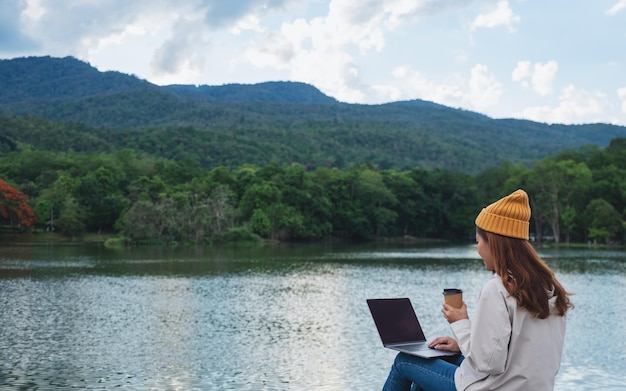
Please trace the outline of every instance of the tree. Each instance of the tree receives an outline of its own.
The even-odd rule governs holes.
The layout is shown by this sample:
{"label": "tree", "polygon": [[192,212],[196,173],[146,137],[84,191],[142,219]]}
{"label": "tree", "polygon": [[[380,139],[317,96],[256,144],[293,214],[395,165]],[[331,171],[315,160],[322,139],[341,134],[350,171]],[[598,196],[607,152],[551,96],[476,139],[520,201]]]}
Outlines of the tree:
{"label": "tree", "polygon": [[0,179],[0,214],[1,218],[8,220],[11,226],[15,228],[31,227],[35,224],[36,220],[35,216],[31,208],[26,201],[26,196],[18,190],[7,183],[4,180]]}
{"label": "tree", "polygon": [[561,216],[566,207],[570,206],[575,202],[576,198],[583,199],[592,182],[592,174],[586,163],[578,163],[572,160],[559,160],[552,158],[542,160],[536,164],[528,178],[531,196],[531,205],[535,214],[541,218],[545,218],[551,227],[555,243],[559,243],[561,234]]}
{"label": "tree", "polygon": [[421,228],[425,236],[453,239],[464,238],[471,238],[474,231],[473,221],[480,206],[476,199],[476,191],[473,179],[469,175],[438,169],[430,172],[422,170],[412,170],[412,177],[423,186],[425,196],[422,201],[424,213],[421,219]]}
{"label": "tree", "polygon": [[134,240],[157,239],[161,238],[164,228],[163,217],[157,205],[151,201],[147,200],[139,200],[133,204],[130,208],[120,219],[116,225],[123,235]]}
{"label": "tree", "polygon": [[78,203],[76,199],[72,197],[68,197],[64,202],[61,208],[59,217],[56,221],[56,223],[60,228],[63,235],[73,237],[82,235],[84,233],[86,226],[85,222],[87,213],[84,208]]}
{"label": "tree", "polygon": [[623,220],[620,214],[613,206],[603,199],[595,199],[590,202],[585,211],[585,214],[587,221],[588,232],[589,238],[595,241],[600,240],[607,242],[613,239],[621,239],[623,232]]}
{"label": "tree", "polygon": [[373,234],[377,236],[381,236],[388,235],[397,217],[397,213],[393,209],[397,202],[395,195],[388,189],[383,180],[383,176],[379,172],[369,169],[365,169],[360,172],[355,183],[355,200],[363,214],[367,219]]}
{"label": "tree", "polygon": [[[60,213],[69,198],[73,198],[76,181],[68,172],[60,171],[57,175],[56,179],[47,187],[43,189],[37,198],[35,206],[38,218],[47,224],[49,221],[51,225],[49,228],[54,229],[58,224],[58,217],[60,217]],[[82,208],[83,213],[87,212]],[[84,221],[85,216],[82,217]]]}
{"label": "tree", "polygon": [[235,219],[235,212],[232,201],[235,196],[227,185],[218,185],[212,192],[210,196],[206,201],[210,217],[209,220],[211,228],[213,234],[224,234],[234,227]]}
{"label": "tree", "polygon": [[292,164],[284,168],[282,175],[276,178],[277,184],[282,194],[281,202],[291,208],[284,216],[283,222],[285,226],[283,231],[283,235],[288,235],[297,240],[308,239],[319,239],[329,235],[332,231],[332,226],[329,221],[332,213],[332,206],[323,184],[314,179],[314,175],[306,171],[301,164]]}
{"label": "tree", "polygon": [[124,209],[128,208],[128,201],[122,196],[118,185],[121,174],[116,170],[100,166],[96,170],[85,175],[78,180],[74,189],[74,194],[78,201],[84,206],[87,213],[87,223],[90,229],[105,230],[110,230]]}

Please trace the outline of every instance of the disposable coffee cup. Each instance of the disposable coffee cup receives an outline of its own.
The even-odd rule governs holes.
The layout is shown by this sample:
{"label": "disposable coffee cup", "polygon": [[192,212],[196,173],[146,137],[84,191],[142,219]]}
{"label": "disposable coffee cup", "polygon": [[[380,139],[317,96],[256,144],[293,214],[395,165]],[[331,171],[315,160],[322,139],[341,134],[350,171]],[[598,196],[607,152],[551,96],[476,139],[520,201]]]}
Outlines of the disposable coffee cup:
{"label": "disposable coffee cup", "polygon": [[445,303],[454,307],[458,308],[462,307],[463,302],[462,293],[462,289],[448,288],[443,290],[444,299]]}

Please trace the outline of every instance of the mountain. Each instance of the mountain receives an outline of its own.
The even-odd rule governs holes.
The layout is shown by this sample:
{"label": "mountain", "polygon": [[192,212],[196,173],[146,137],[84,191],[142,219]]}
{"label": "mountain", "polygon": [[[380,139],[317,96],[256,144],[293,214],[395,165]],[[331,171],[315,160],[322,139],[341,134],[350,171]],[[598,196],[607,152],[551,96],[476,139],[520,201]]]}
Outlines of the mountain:
{"label": "mountain", "polygon": [[36,57],[20,58],[12,60],[0,60],[0,85],[2,89],[0,96],[0,104],[8,105],[19,102],[32,101],[44,102],[50,100],[78,99],[101,94],[107,94],[136,89],[150,89],[157,92],[159,87],[148,82],[119,72],[100,72],[88,64],[72,57],[56,58],[48,57]]}
{"label": "mountain", "polygon": [[313,86],[295,82],[269,82],[249,85],[231,84],[220,86],[169,85],[158,86],[136,77],[118,72],[101,72],[90,65],[71,57],[28,57],[0,61],[0,132],[9,148],[20,143],[46,150],[109,151],[125,147],[173,159],[196,158],[207,168],[219,165],[236,166],[246,163],[258,164],[296,162],[312,167],[325,165],[343,168],[355,163],[369,162],[382,168],[406,169],[415,167],[438,168],[474,173],[493,167],[505,160],[527,164],[560,151],[590,144],[605,147],[613,138],[626,137],[626,127],[603,124],[573,125],[550,125],[525,120],[493,119],[479,113],[452,108],[419,99],[375,105],[347,104],[325,95]]}
{"label": "mountain", "polygon": [[261,102],[284,103],[298,103],[331,104],[337,103],[336,99],[327,96],[322,93],[316,88],[308,84],[297,82],[266,82],[251,85],[237,84],[231,84],[219,86],[213,86],[173,85],[163,86],[164,89],[178,96],[188,98],[216,102]]}

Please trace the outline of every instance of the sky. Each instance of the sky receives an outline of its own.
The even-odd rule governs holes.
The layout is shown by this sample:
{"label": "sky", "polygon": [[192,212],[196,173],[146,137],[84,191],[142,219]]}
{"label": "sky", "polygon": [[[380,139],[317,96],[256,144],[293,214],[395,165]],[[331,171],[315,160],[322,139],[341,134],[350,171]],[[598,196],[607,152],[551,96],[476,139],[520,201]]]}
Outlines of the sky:
{"label": "sky", "polygon": [[30,56],[76,57],[103,71],[113,70],[133,75],[159,85],[175,84],[220,85],[234,83],[251,84],[269,81],[297,81],[313,85],[325,94],[347,103],[373,104],[419,99],[476,112],[495,118],[514,118],[561,124],[606,123],[626,125],[626,0],[216,0],[0,0],[0,59]]}

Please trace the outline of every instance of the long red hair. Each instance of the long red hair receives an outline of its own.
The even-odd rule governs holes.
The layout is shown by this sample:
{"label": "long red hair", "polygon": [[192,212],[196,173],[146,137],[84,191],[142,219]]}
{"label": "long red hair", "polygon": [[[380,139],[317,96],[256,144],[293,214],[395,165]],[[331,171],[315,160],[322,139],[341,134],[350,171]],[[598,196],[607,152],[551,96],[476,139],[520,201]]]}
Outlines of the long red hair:
{"label": "long red hair", "polygon": [[491,233],[476,226],[476,231],[488,244],[494,263],[494,272],[500,276],[508,293],[517,300],[518,305],[526,310],[539,319],[544,319],[551,315],[548,299],[556,295],[556,306],[555,311],[557,315],[564,316],[568,309],[574,307],[569,298],[572,294],[566,291],[556,278],[553,272],[539,256],[532,245],[526,240],[508,237]]}

